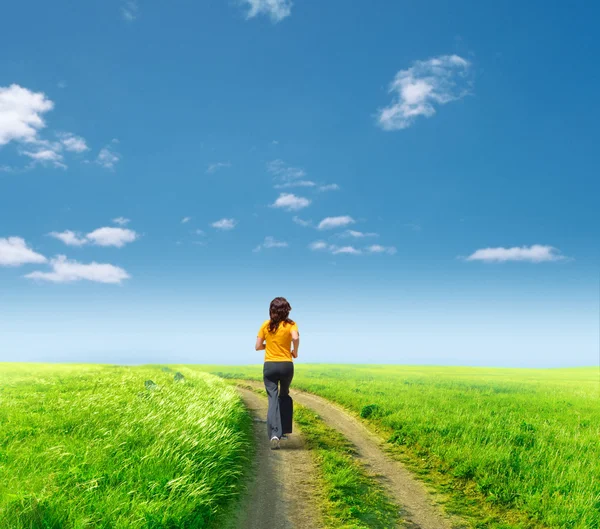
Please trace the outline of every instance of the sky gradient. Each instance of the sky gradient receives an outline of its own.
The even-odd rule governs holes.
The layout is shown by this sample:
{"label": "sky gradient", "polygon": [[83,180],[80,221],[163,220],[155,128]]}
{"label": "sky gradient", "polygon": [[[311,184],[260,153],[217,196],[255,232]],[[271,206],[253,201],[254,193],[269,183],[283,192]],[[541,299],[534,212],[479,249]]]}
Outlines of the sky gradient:
{"label": "sky gradient", "polygon": [[253,351],[254,338],[274,296],[288,297],[302,337],[300,361],[434,364],[533,367],[593,365],[599,364],[600,242],[597,81],[590,71],[600,50],[594,26],[600,8],[582,1],[560,6],[537,1],[526,3],[429,3],[257,0],[160,3],[112,0],[69,5],[36,1],[3,6],[3,19],[10,20],[0,37],[0,361],[36,361],[257,363],[263,356]]}

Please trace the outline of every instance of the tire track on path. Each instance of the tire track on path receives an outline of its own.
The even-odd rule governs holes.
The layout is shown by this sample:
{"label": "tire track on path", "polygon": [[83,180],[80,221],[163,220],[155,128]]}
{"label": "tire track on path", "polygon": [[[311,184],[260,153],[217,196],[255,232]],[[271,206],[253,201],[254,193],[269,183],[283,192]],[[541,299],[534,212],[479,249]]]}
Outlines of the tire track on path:
{"label": "tire track on path", "polygon": [[[267,438],[265,418],[267,414],[267,400],[250,390],[238,387],[241,397],[254,418],[254,434],[256,446],[256,452],[252,478],[248,482],[248,490],[241,503],[238,513],[231,527],[237,529],[321,529],[318,505],[314,493],[318,490],[314,465],[311,455],[305,447],[301,433],[294,433],[289,441],[281,441],[281,450],[271,451]],[[293,431],[298,432],[296,424]]]}
{"label": "tire track on path", "polygon": [[[318,413],[327,424],[341,432],[356,448],[358,456],[371,472],[379,476],[390,497],[402,507],[401,515],[406,522],[406,529],[457,529],[467,527],[465,523],[457,517],[445,514],[442,505],[436,498],[440,498],[439,494],[427,489],[423,483],[419,481],[398,461],[389,456],[384,450],[384,443],[363,424],[338,405],[316,395],[292,389],[290,393],[294,400]],[[255,388],[262,389],[262,385],[255,381],[243,381]]]}

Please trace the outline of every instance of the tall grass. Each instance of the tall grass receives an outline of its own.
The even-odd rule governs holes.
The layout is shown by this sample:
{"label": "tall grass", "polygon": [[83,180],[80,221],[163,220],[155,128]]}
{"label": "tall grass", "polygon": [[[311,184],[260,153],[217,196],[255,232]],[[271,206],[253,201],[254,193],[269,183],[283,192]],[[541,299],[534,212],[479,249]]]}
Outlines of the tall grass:
{"label": "tall grass", "polygon": [[[458,368],[454,367],[302,365],[297,368],[293,386],[320,394],[349,408],[379,429],[392,446],[398,449],[409,464],[426,478],[434,475],[454,497],[454,510],[472,513],[473,526],[491,528],[543,526],[570,529],[600,528],[600,383],[597,368],[542,369]],[[228,368],[207,368],[241,377],[260,378],[260,367]]]}
{"label": "tall grass", "polygon": [[[124,367],[63,365],[0,364],[0,527],[13,529],[54,528],[172,528],[217,527],[220,516],[237,492],[237,485],[249,458],[251,422],[235,390],[211,375],[180,368],[186,380],[174,382],[174,371],[157,367]],[[156,385],[145,385],[145,380],[152,380]]]}

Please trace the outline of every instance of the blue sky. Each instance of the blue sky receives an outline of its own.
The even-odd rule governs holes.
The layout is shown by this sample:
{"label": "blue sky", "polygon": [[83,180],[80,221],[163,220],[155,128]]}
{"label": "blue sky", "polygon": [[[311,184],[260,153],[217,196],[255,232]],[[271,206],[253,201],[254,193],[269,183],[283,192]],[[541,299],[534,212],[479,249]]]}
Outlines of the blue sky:
{"label": "blue sky", "polygon": [[302,361],[532,366],[596,365],[599,360],[599,276],[598,83],[591,71],[600,50],[594,29],[600,8],[587,3],[447,3],[239,0],[160,2],[111,0],[75,4],[34,1],[3,6],[0,55],[0,360],[243,363],[263,360],[251,347],[273,296],[288,296],[302,333]]}

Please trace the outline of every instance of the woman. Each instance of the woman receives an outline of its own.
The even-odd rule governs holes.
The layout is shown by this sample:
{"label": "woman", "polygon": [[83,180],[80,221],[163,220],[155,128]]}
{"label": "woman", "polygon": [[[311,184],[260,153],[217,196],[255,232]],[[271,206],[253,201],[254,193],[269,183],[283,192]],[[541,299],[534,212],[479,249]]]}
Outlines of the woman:
{"label": "woman", "polygon": [[264,322],[258,333],[255,350],[265,350],[265,358],[263,372],[263,378],[268,397],[267,430],[272,451],[280,448],[280,439],[292,432],[293,402],[289,394],[289,389],[294,373],[293,358],[298,358],[299,339],[298,326],[288,317],[292,307],[284,297],[277,297],[270,304],[270,319]]}

